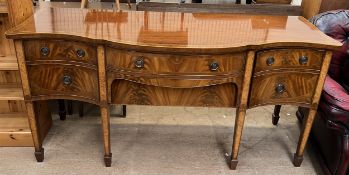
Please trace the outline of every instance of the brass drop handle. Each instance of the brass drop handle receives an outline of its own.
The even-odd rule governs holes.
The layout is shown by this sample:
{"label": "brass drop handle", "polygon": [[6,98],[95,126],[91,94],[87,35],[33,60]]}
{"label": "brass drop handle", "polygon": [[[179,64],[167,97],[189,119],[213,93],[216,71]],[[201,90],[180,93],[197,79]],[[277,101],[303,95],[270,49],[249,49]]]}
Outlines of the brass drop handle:
{"label": "brass drop handle", "polygon": [[209,69],[212,71],[217,71],[219,68],[219,63],[215,61],[211,62],[209,65]]}
{"label": "brass drop handle", "polygon": [[46,56],[49,55],[50,51],[51,50],[47,47],[42,47],[40,50],[40,52],[42,56]]}
{"label": "brass drop handle", "polygon": [[280,94],[284,92],[285,92],[285,86],[282,84],[277,84],[276,88],[275,89],[276,92]]}
{"label": "brass drop handle", "polygon": [[269,66],[273,65],[275,61],[274,57],[270,57],[266,60],[266,64]]}
{"label": "brass drop handle", "polygon": [[299,59],[299,63],[302,65],[304,65],[308,63],[308,57],[304,56],[301,56]]}
{"label": "brass drop handle", "polygon": [[138,68],[144,68],[144,58],[143,57],[140,57],[136,58],[136,60],[134,62],[135,67]]}
{"label": "brass drop handle", "polygon": [[84,50],[80,49],[79,48],[76,52],[76,55],[81,58],[85,57],[86,54]]}
{"label": "brass drop handle", "polygon": [[64,75],[63,78],[63,84],[66,85],[71,85],[73,80],[72,81],[72,77],[68,75]]}

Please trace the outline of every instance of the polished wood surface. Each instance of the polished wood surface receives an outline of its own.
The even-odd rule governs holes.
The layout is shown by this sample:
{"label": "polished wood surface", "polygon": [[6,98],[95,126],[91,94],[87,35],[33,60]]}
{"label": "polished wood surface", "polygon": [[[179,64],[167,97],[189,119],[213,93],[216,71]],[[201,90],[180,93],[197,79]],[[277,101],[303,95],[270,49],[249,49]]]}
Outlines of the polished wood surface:
{"label": "polished wood surface", "polygon": [[235,85],[231,83],[221,84],[222,85],[211,86],[196,88],[171,88],[151,86],[131,82],[124,80],[116,80],[111,87],[113,88],[111,92],[112,96],[111,102],[115,104],[134,104],[141,105],[176,106],[196,106],[219,107],[236,107],[236,99],[237,89]]}
{"label": "polished wood surface", "polygon": [[[251,97],[249,103],[249,107],[254,107],[262,105],[275,104],[288,104],[292,103],[297,104],[300,106],[310,107],[315,89],[316,83],[318,79],[318,73],[300,73],[274,72],[272,73],[268,73],[263,75],[253,76],[252,81],[251,93]],[[283,85],[285,89],[284,92],[277,92],[276,89],[279,84]]]}
{"label": "polished wood surface", "polygon": [[[322,61],[325,53],[324,51],[305,49],[279,49],[275,50],[270,50],[258,52],[256,61],[255,70],[255,74],[261,74],[266,73],[272,71],[280,71],[280,70],[293,72],[296,71],[305,71],[303,70],[311,71],[315,71],[315,72],[320,70],[322,65]],[[273,59],[274,61],[270,66],[268,63],[268,59]],[[301,63],[301,57],[305,57],[306,59],[304,63]]]}
{"label": "polished wood surface", "polygon": [[[39,99],[46,98],[63,98],[65,95],[67,98],[72,97],[76,97],[85,98],[87,102],[95,103],[99,100],[98,81],[98,76],[96,70],[81,67],[73,66],[46,65],[45,65],[43,66],[28,66],[28,70],[30,86],[32,90],[31,94],[31,98],[35,98]],[[64,76],[69,76],[71,82],[66,84],[64,82]]]}
{"label": "polished wood surface", "polygon": [[111,158],[109,105],[116,104],[195,106],[237,107],[230,166],[231,169],[236,169],[241,138],[247,109],[263,105],[279,105],[284,104],[305,106],[315,111],[308,116],[307,123],[302,130],[294,160],[294,166],[300,166],[306,143],[317,106],[328,67],[332,51],[339,48],[341,44],[322,33],[302,17],[188,13],[158,12],[117,12],[109,11],[47,8],[39,10],[34,16],[8,32],[8,37],[15,40],[18,62],[30,125],[33,135],[37,161],[43,161],[44,155],[42,131],[44,127],[36,117],[39,113],[35,106],[39,100],[58,99],[71,99],[93,103],[100,106],[104,146],[104,161],[106,166],[111,166]]}
{"label": "polished wood surface", "polygon": [[[168,47],[168,51],[197,52],[224,52],[236,50],[264,48],[282,46],[301,46],[324,47],[329,49],[333,49],[341,44],[321,32],[303,18],[295,16],[260,16],[228,14],[199,14],[168,12],[142,12],[136,11],[114,12],[106,10],[86,10],[67,8],[42,8],[32,17],[24,23],[7,32],[7,36],[14,39],[37,38],[46,37],[85,41],[109,44],[113,46],[124,47],[131,46],[144,49],[149,48],[156,48],[161,51]],[[162,42],[163,38],[173,38],[173,40],[182,39],[183,36],[176,31],[184,31],[188,33],[188,43],[184,43]],[[142,30],[151,33],[147,35],[139,35]],[[87,20],[88,15],[95,20]],[[151,34],[152,30],[156,32]]]}
{"label": "polished wood surface", "polygon": [[[203,75],[219,75],[236,74],[234,75],[242,74],[243,68],[245,64],[246,55],[244,53],[240,53],[223,55],[187,55],[165,54],[142,53],[140,52],[130,52],[123,50],[116,50],[108,47],[107,52],[107,57],[108,69],[111,69],[123,71],[135,72],[143,74],[163,74],[172,75],[176,74],[187,75],[191,75],[196,73],[200,73]],[[144,67],[140,68],[136,67],[134,62],[138,59],[142,59],[144,62]],[[218,70],[210,70],[210,64],[218,63]]]}
{"label": "polished wood surface", "polygon": [[[27,61],[40,62],[42,63],[47,62],[76,63],[74,62],[84,63],[97,66],[97,54],[96,47],[79,42],[70,42],[55,40],[51,41],[43,40],[38,41],[34,40],[24,41],[24,45],[26,57]],[[44,47],[48,47],[49,51],[48,55],[41,55],[40,50]],[[85,54],[80,58],[77,53],[80,49]]]}

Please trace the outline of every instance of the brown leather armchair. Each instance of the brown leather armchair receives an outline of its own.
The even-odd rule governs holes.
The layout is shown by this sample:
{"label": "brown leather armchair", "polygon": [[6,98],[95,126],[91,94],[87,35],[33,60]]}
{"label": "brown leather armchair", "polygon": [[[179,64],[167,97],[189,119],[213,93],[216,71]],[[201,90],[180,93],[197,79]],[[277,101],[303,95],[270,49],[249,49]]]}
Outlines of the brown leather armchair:
{"label": "brown leather armchair", "polygon": [[[343,43],[342,48],[334,53],[329,71],[325,83],[322,95],[317,112],[317,116],[315,119],[311,133],[311,138],[315,146],[319,150],[322,163],[329,174],[338,175],[344,175],[349,174],[348,166],[349,168],[349,10],[336,10],[338,11],[333,11],[322,13],[312,18],[310,21],[322,31],[329,36]],[[301,121],[307,113],[307,109],[300,107],[297,112],[297,116]]]}

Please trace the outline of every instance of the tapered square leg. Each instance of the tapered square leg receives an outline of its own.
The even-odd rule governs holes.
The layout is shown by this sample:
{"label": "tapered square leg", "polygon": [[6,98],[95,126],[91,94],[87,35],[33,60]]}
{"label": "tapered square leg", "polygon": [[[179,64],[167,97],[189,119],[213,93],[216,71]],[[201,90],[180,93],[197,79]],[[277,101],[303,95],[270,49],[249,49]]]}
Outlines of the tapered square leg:
{"label": "tapered square leg", "polygon": [[37,162],[43,162],[44,158],[44,148],[42,148],[38,151],[35,151],[34,155],[35,155]]}
{"label": "tapered square leg", "polygon": [[238,162],[237,158],[238,158],[239,147],[240,145],[242,133],[244,123],[246,112],[246,110],[244,109],[238,108],[236,112],[237,112],[237,114],[235,122],[234,138],[233,142],[231,158],[230,164],[230,168],[231,170],[235,170],[237,166]]}
{"label": "tapered square leg", "polygon": [[300,167],[303,161],[303,156],[297,156],[297,154],[294,154],[294,156],[293,163],[295,167]]}
{"label": "tapered square leg", "polygon": [[314,119],[316,115],[316,110],[311,108],[303,123],[301,133],[299,139],[296,153],[294,154],[294,158],[293,163],[295,167],[300,167],[302,163],[305,149],[310,132]]}
{"label": "tapered square leg", "polygon": [[112,155],[110,145],[110,132],[109,107],[101,107],[101,112],[102,126],[103,136],[104,148],[105,154],[104,159],[106,168],[111,166],[112,159]]}
{"label": "tapered square leg", "polygon": [[232,170],[236,170],[237,164],[238,164],[238,160],[236,159],[231,159],[230,164],[230,169]]}
{"label": "tapered square leg", "polygon": [[105,155],[104,158],[105,166],[107,167],[111,167],[112,159],[112,153],[109,154],[111,155]]}

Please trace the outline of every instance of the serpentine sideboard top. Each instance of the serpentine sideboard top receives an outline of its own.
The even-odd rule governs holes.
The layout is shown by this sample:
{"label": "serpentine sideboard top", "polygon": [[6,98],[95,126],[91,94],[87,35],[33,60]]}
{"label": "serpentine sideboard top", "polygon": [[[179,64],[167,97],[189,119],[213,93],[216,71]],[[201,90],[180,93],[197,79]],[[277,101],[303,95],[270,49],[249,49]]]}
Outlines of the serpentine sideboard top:
{"label": "serpentine sideboard top", "polygon": [[221,54],[225,49],[227,52],[248,49],[257,49],[281,46],[307,46],[331,49],[338,47],[340,43],[325,35],[304,18],[296,16],[276,16],[254,15],[220,14],[161,12],[131,11],[116,12],[111,10],[96,10],[65,8],[43,8],[38,10],[32,17],[20,25],[7,32],[7,37],[12,39],[39,38],[45,37],[54,38],[59,38],[66,37],[69,39],[73,39],[98,43],[105,43],[110,45],[142,47],[144,49],[150,47],[154,49],[159,48],[176,49],[177,52],[183,49],[189,50],[192,52],[214,52],[219,50]]}

